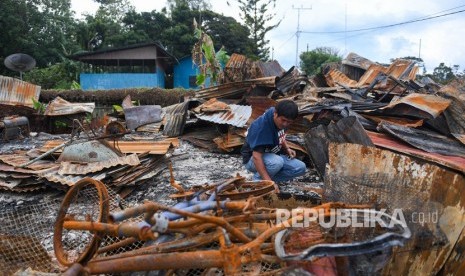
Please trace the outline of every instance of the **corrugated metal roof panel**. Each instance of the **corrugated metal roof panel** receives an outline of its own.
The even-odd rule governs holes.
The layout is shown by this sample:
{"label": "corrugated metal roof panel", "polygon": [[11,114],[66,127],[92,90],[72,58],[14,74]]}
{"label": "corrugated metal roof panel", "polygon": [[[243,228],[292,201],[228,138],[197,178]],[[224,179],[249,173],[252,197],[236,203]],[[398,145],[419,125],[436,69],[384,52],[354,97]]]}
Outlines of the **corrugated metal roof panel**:
{"label": "corrugated metal roof panel", "polygon": [[198,118],[203,120],[212,122],[220,124],[225,124],[232,125],[238,127],[242,127],[246,124],[252,113],[252,109],[251,106],[245,106],[230,104],[231,111],[226,111],[216,112],[211,114],[207,113],[195,114]]}
{"label": "corrugated metal roof panel", "polygon": [[267,78],[262,78],[250,80],[246,80],[241,82],[226,83],[221,85],[198,90],[195,95],[196,98],[205,99],[217,98],[218,99],[223,98],[240,97],[253,85],[275,88],[276,86],[277,77],[265,77]]}
{"label": "corrugated metal roof panel", "polygon": [[188,109],[189,105],[189,101],[169,106],[164,108],[165,113],[164,122],[163,134],[169,137],[175,137],[181,135],[183,131],[187,118]]}
{"label": "corrugated metal roof panel", "polygon": [[349,78],[344,74],[338,70],[336,69],[331,69],[325,76],[328,85],[333,87],[337,85],[338,84],[345,86],[351,87],[355,87],[357,85],[356,81]]}
{"label": "corrugated metal roof panel", "polygon": [[14,187],[15,188],[9,188],[2,186],[0,186],[0,189],[17,193],[27,193],[40,190],[46,189],[46,186],[45,186],[41,184],[37,184],[35,185]]}
{"label": "corrugated metal roof panel", "polygon": [[375,63],[370,60],[365,58],[355,53],[349,53],[346,58],[342,60],[342,64],[343,64],[359,68],[364,69],[368,69],[370,65],[374,64]]}
{"label": "corrugated metal roof panel", "polygon": [[402,97],[397,100],[393,101],[387,106],[381,109],[389,109],[394,107],[400,104],[405,104],[426,112],[435,118],[445,110],[450,105],[451,101],[447,99],[437,96],[433,95],[414,93],[412,93],[404,97]]}
{"label": "corrugated metal roof panel", "polygon": [[138,158],[137,154],[131,154],[131,155],[120,157],[113,159],[108,160],[99,162],[95,162],[84,164],[75,163],[69,162],[61,162],[60,167],[58,173],[61,175],[83,175],[95,172],[101,171],[104,169],[120,165],[126,165],[135,166],[140,164],[139,158]]}
{"label": "corrugated metal roof panel", "polygon": [[250,118],[250,122],[251,122],[263,114],[267,109],[276,105],[277,103],[276,101],[267,97],[262,97],[256,96],[258,97],[253,96],[255,97],[247,97],[246,102],[252,106],[252,114]]}
{"label": "corrugated metal roof panel", "polygon": [[235,53],[233,53],[227,63],[225,67],[228,68],[234,68],[239,69],[245,66],[247,61],[248,60],[246,56]]}
{"label": "corrugated metal roof panel", "polygon": [[218,147],[226,152],[228,152],[232,151],[234,147],[238,147],[243,145],[245,140],[246,139],[236,134],[229,134],[227,135],[218,137],[212,140],[216,143]]}
{"label": "corrugated metal roof panel", "polygon": [[244,80],[256,78],[255,73],[256,73],[253,67],[254,62],[243,55],[233,53],[230,58],[223,71],[223,78],[222,82],[224,83],[239,82]]}
{"label": "corrugated metal roof panel", "polygon": [[[14,167],[18,167],[23,164],[28,162],[32,159],[24,153],[17,153],[13,154],[6,154],[0,155],[0,160],[4,163],[10,165]],[[56,166],[56,163],[52,161],[44,160],[39,160],[26,167],[33,170],[40,170]]]}
{"label": "corrugated metal roof panel", "polygon": [[92,113],[95,107],[95,103],[71,103],[65,100],[60,97],[56,97],[54,100],[47,105],[44,115],[51,116],[57,116],[68,115],[86,112]]}
{"label": "corrugated metal roof panel", "polygon": [[412,156],[438,164],[465,173],[465,158],[460,157],[456,156],[443,155],[438,153],[432,153],[421,150],[407,144],[389,136],[385,134],[368,131],[367,132],[370,138],[377,147],[385,148],[403,154]]}
{"label": "corrugated metal roof panel", "polygon": [[106,173],[101,173],[93,175],[81,175],[77,176],[73,175],[61,175],[58,173],[59,169],[59,167],[55,167],[57,168],[52,168],[39,173],[39,176],[46,179],[51,182],[58,183],[69,186],[73,186],[76,182],[86,177],[90,177],[97,180],[102,180],[106,177]]}
{"label": "corrugated metal roof panel", "polygon": [[406,80],[404,79],[414,80],[418,71],[418,67],[414,61],[409,60],[397,59],[387,68],[386,74],[391,76],[397,79],[401,79]]}
{"label": "corrugated metal roof panel", "polygon": [[373,82],[380,72],[385,73],[386,73],[387,69],[387,68],[381,65],[377,64],[372,64],[362,76],[359,80],[357,84],[357,86],[369,85],[370,84]]}
{"label": "corrugated metal roof panel", "polygon": [[261,73],[262,77],[282,76],[281,75],[286,72],[285,71],[277,61],[274,60],[269,62],[258,61],[257,60],[256,65]]}
{"label": "corrugated metal roof panel", "polygon": [[13,105],[21,105],[33,108],[33,103],[32,99],[38,101],[40,93],[41,87],[16,79],[9,77],[4,76],[0,76],[0,103],[4,104]]}
{"label": "corrugated metal roof panel", "polygon": [[295,66],[293,66],[278,80],[275,87],[284,93],[287,93],[293,89],[300,86],[303,81],[306,85],[309,81],[307,77],[307,76],[302,74]]}
{"label": "corrugated metal roof panel", "polygon": [[[143,153],[147,152],[150,154],[159,154],[163,155],[167,153],[168,149],[173,145],[174,146],[179,145],[179,140],[176,138],[172,139],[167,139],[160,141],[117,141],[115,145],[121,152],[126,154],[133,153]],[[62,144],[64,142],[61,140],[53,140],[51,141],[47,141],[44,145],[40,150],[43,152],[45,152],[57,146]]]}

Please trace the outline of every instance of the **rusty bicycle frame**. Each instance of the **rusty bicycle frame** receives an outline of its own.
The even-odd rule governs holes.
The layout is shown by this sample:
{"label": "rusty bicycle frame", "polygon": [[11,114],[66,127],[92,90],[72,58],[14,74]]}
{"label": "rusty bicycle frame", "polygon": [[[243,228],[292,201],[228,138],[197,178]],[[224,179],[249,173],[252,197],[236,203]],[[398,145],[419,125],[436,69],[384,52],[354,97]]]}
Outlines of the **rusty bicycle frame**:
{"label": "rusty bicycle frame", "polygon": [[[198,213],[198,208],[190,211],[166,206],[151,201],[109,215],[106,208],[101,206],[98,221],[78,221],[66,216],[67,200],[76,195],[73,191],[74,186],[66,196],[55,225],[54,248],[58,260],[63,264],[70,267],[65,275],[78,275],[83,272],[94,274],[177,269],[201,269],[218,268],[223,269],[225,275],[236,275],[241,273],[245,264],[256,264],[254,272],[259,272],[261,261],[278,264],[284,263],[286,259],[301,260],[309,260],[318,257],[332,255],[345,255],[351,250],[357,253],[372,252],[379,246],[384,247],[400,245],[410,237],[408,228],[400,234],[386,233],[367,242],[338,245],[317,244],[312,250],[308,249],[301,254],[290,255],[284,251],[282,245],[290,224],[304,221],[304,211],[280,223],[269,223],[277,219],[273,209],[255,207],[256,196],[244,201],[220,201],[212,202],[216,210],[238,211],[239,214],[224,217],[208,214]],[[63,229],[88,231],[94,235],[85,252],[72,263],[68,261],[62,246],[61,236]],[[96,252],[102,253],[137,240],[152,240],[156,242],[159,237],[169,232],[174,233],[183,233],[185,237],[172,241],[160,243],[115,255],[94,257]],[[322,210],[325,217],[331,215],[337,209],[354,209],[367,208],[367,205],[347,205],[340,203],[327,203],[307,209],[313,211]],[[104,202],[108,194],[104,190],[105,186],[96,180],[89,179],[75,184],[75,191],[88,184],[95,185],[100,199]],[[103,235],[130,237],[122,242],[99,249],[99,241]],[[160,215],[160,211],[169,212],[185,219],[170,221]],[[219,250],[210,250],[198,248],[214,241],[219,241]],[[125,220],[144,215],[144,222],[129,222]],[[186,251],[194,247],[197,251]]]}

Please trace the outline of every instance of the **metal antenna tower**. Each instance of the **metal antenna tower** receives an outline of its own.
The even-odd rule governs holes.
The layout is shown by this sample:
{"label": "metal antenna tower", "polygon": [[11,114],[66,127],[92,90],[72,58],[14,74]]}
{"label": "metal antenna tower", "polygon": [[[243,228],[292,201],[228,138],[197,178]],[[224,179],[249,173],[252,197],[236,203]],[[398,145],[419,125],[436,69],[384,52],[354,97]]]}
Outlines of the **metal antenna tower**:
{"label": "metal antenna tower", "polygon": [[296,37],[296,51],[295,66],[298,67],[298,61],[299,43],[299,39],[301,31],[300,30],[300,11],[303,10],[311,10],[312,8],[313,7],[308,8],[304,8],[303,6],[295,8],[293,4],[292,7],[292,8],[297,10],[298,14],[297,26]]}

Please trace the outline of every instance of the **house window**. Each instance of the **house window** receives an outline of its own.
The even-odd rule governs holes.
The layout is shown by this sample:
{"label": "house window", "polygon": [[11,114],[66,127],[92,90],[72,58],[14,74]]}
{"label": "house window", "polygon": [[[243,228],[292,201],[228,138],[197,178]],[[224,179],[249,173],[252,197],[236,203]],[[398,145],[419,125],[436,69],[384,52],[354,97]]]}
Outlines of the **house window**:
{"label": "house window", "polygon": [[197,87],[196,81],[197,81],[196,75],[192,75],[190,76],[189,77],[189,87]]}

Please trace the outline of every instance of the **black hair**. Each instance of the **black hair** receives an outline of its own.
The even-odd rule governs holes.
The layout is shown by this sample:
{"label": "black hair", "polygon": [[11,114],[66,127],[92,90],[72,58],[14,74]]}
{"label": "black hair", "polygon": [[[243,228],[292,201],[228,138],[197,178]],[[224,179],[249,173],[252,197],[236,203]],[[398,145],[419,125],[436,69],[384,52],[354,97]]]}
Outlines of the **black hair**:
{"label": "black hair", "polygon": [[290,100],[285,100],[278,102],[278,103],[275,107],[275,111],[277,114],[277,116],[283,116],[288,119],[293,120],[295,120],[298,116],[298,107],[296,103],[294,101]]}

